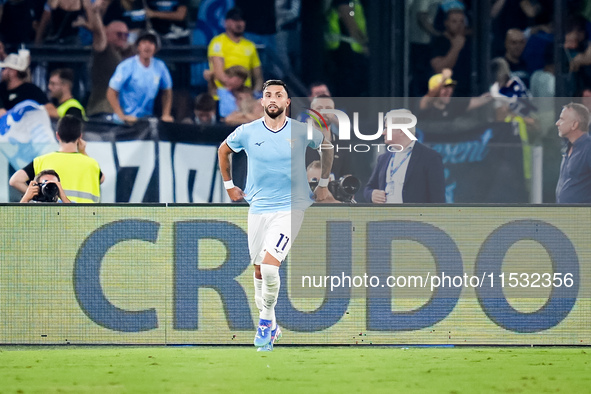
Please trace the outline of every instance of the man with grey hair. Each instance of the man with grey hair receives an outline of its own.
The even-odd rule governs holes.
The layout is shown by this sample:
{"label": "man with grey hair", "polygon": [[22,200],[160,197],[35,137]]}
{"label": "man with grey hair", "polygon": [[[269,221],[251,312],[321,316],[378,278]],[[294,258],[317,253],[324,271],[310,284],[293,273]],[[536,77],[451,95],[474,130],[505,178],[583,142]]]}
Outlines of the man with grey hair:
{"label": "man with grey hair", "polygon": [[[364,196],[367,202],[380,203],[445,203],[445,188],[444,169],[441,155],[437,152],[416,140],[412,140],[402,129],[393,129],[390,135],[384,130],[385,142],[388,147],[385,153],[379,156],[370,178],[364,190]],[[407,115],[412,113],[404,108],[399,110],[390,111],[387,116],[391,116],[393,124],[400,124],[409,123]],[[409,127],[407,130],[415,135],[415,127]]]}
{"label": "man with grey hair", "polygon": [[559,119],[556,123],[558,130],[558,135],[567,140],[567,146],[561,163],[559,179],[556,189],[556,203],[591,203],[591,140],[589,133],[590,114],[588,109],[584,105],[572,102],[564,106]]}

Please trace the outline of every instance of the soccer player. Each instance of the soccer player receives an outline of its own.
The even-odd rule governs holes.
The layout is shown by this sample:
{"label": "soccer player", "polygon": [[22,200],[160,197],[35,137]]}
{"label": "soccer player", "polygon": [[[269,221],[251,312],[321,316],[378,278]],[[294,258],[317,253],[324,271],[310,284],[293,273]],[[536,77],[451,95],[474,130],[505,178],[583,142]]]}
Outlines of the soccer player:
{"label": "soccer player", "polygon": [[[332,147],[319,130],[312,129],[312,138],[308,139],[307,126],[286,116],[286,111],[290,101],[285,83],[279,80],[268,80],[263,86],[263,96],[261,103],[264,109],[264,117],[240,126],[231,133],[221,145],[218,151],[220,169],[228,194],[234,202],[244,198],[250,205],[248,217],[248,238],[250,258],[255,270],[254,277],[255,301],[261,315],[254,341],[258,351],[272,351],[274,342],[280,337],[281,332],[275,318],[275,308],[280,286],[279,267],[290,249],[303,221],[304,211],[312,202],[304,161],[306,147],[321,148],[321,178],[314,194],[317,202],[328,198],[328,185],[333,156]],[[232,183],[230,155],[245,150],[248,157],[248,168],[246,186],[244,192]]]}

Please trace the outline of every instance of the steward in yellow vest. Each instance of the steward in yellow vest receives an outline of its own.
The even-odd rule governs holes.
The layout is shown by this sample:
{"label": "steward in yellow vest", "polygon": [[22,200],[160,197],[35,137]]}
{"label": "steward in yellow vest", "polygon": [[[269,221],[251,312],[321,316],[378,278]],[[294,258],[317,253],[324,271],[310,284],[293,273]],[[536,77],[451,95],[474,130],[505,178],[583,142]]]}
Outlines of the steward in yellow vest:
{"label": "steward in yellow vest", "polygon": [[24,194],[27,188],[27,183],[43,170],[52,169],[60,174],[61,184],[69,200],[79,203],[100,203],[100,185],[104,180],[104,175],[101,171],[97,161],[89,157],[85,152],[86,143],[82,138],[82,120],[71,115],[67,115],[59,120],[56,134],[60,147],[59,151],[36,157],[30,164],[16,172],[9,181],[10,185]]}
{"label": "steward in yellow vest", "polygon": [[72,95],[72,88],[74,81],[74,72],[70,69],[66,68],[64,69],[57,69],[51,73],[48,86],[50,97],[58,101],[57,113],[60,119],[66,115],[66,114],[75,116],[86,121],[86,115],[83,106]]}

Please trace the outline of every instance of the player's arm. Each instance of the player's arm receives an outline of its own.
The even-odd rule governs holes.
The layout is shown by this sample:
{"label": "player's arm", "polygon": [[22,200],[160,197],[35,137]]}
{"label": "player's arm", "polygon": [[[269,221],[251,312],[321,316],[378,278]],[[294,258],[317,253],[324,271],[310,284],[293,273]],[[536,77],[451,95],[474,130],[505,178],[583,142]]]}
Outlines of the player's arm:
{"label": "player's arm", "polygon": [[332,144],[324,137],[322,143],[320,147],[321,174],[321,178],[318,185],[315,190],[314,193],[316,201],[321,202],[329,197],[328,184],[329,179],[333,161],[334,157],[334,149]]}
{"label": "player's arm", "polygon": [[220,171],[224,182],[224,186],[226,189],[228,194],[232,201],[238,201],[242,200],[245,195],[243,191],[239,188],[234,185],[232,181],[231,166],[231,156],[233,152],[226,142],[224,141],[220,146],[218,150],[218,159]]}

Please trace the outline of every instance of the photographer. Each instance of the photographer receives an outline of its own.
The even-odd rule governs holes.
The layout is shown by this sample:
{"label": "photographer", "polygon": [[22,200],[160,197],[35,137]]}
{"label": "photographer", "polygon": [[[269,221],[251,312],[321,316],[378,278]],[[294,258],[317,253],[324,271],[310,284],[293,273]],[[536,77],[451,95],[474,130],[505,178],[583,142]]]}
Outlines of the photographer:
{"label": "photographer", "polygon": [[59,150],[35,158],[31,163],[14,173],[9,182],[10,186],[22,193],[27,192],[27,183],[30,179],[34,179],[42,170],[51,169],[61,174],[63,188],[70,200],[77,203],[98,203],[100,199],[100,185],[104,180],[104,175],[101,171],[98,162],[86,154],[86,143],[82,138],[82,132],[83,124],[82,120],[71,115],[66,115],[58,121],[56,136],[59,143]]}
{"label": "photographer", "polygon": [[49,169],[42,171],[30,182],[24,195],[20,201],[20,203],[29,203],[44,202],[53,203],[57,202],[66,203],[72,203],[67,197],[61,185],[59,175],[53,170]]}
{"label": "photographer", "polygon": [[[339,181],[331,180],[328,186],[329,191],[328,194],[328,198],[322,201],[324,203],[355,203],[354,197],[355,193],[359,190],[360,184],[359,180],[352,176],[348,175],[341,178]],[[318,182],[321,177],[321,165],[320,161],[316,160],[308,165],[307,170],[307,176],[311,189],[314,190],[318,184]]]}

